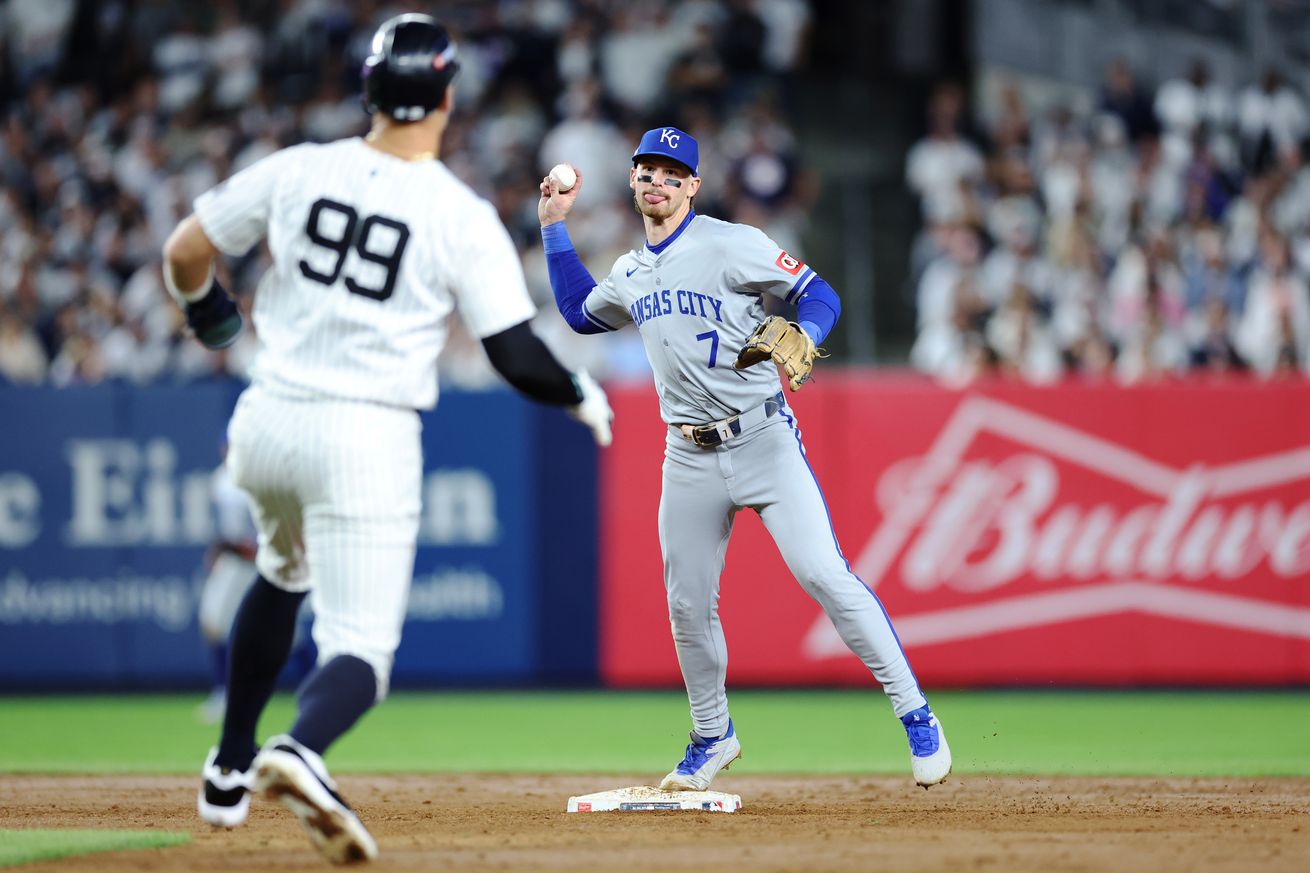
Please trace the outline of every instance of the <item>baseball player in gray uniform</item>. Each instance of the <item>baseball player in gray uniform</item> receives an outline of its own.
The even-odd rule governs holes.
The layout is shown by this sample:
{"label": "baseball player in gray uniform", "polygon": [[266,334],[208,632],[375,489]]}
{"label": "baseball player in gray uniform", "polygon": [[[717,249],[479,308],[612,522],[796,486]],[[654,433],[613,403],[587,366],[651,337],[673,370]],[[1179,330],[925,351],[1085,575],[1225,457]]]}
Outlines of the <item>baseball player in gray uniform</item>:
{"label": "baseball player in gray uniform", "polygon": [[[241,254],[266,237],[273,263],[256,291],[253,314],[259,340],[250,387],[242,394],[229,426],[228,466],[235,481],[250,497],[258,531],[257,579],[241,603],[232,632],[227,705],[220,740],[203,767],[198,806],[203,821],[228,828],[244,823],[252,789],[290,808],[326,859],[339,863],[372,859],[377,851],[374,840],[338,791],[321,757],[385,693],[406,610],[419,522],[422,467],[419,410],[437,402],[437,359],[446,337],[446,317],[456,308],[505,380],[535,399],[565,407],[607,445],[611,415],[605,395],[592,379],[565,370],[528,327],[534,311],[513,243],[492,206],[468,189],[436,158],[451,106],[456,49],[443,26],[426,15],[401,15],[379,28],[364,66],[365,102],[374,119],[368,137],[295,146],[264,158],[198,198],[195,214],[182,221],[164,246],[164,279],[199,341],[214,349],[232,342],[243,323],[233,301],[214,280],[213,260],[219,253]],[[256,727],[293,640],[297,610],[308,593],[313,607],[318,666],[301,687],[295,725],[256,750]]]}
{"label": "baseball player in gray uniform", "polygon": [[553,290],[560,313],[576,332],[590,334],[637,326],[652,367],[663,419],[668,426],[658,520],[672,633],[689,698],[693,731],[683,759],[660,783],[665,790],[707,790],[716,774],[742,754],[725,693],[727,654],[718,612],[719,581],[735,513],[746,507],[758,513],[796,579],[825,611],[846,643],[879,681],[907,732],[914,781],[925,787],[942,782],[951,770],[950,750],[880,601],[852,571],[837,542],[820,487],[808,463],[795,414],[787,404],[773,363],[737,369],[738,355],[764,317],[763,294],[797,305],[799,329],[816,343],[825,339],[841,309],[836,293],[812,269],[784,251],[758,229],[697,215],[692,205],[699,186],[697,141],[680,129],[665,127],[647,131],[634,153],[629,183],[645,226],[646,245],[619,258],[607,277],[598,283],[587,272],[569,240],[564,220],[577,198],[583,175],[565,192],[551,175],[541,181],[538,211]]}

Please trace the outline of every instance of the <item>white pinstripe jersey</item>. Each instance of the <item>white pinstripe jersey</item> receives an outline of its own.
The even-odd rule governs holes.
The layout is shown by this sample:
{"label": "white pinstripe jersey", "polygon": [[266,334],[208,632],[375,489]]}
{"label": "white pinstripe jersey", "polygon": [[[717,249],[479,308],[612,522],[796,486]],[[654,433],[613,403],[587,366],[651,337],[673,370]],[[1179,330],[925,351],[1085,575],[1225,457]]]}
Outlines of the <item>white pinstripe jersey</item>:
{"label": "white pinstripe jersey", "polygon": [[663,419],[669,423],[703,424],[738,414],[760,404],[779,390],[778,370],[765,362],[738,372],[733,366],[739,351],[764,316],[762,295],[768,293],[790,303],[799,302],[816,273],[786,252],[757,228],[697,215],[657,254],[645,246],[619,258],[611,271],[585,298],[584,313],[594,323],[612,331],[634,323],[640,332],[654,374]]}
{"label": "white pinstripe jersey", "polygon": [[436,359],[446,340],[446,317],[456,306],[471,332],[482,339],[535,316],[514,245],[492,206],[465,186],[439,161],[409,162],[376,150],[357,137],[326,144],[300,144],[262,159],[196,199],[195,212],[208,238],[224,253],[240,256],[266,236],[274,264],[259,283],[252,313],[260,344],[251,371],[252,381],[306,393],[424,409],[434,407],[437,397]]}

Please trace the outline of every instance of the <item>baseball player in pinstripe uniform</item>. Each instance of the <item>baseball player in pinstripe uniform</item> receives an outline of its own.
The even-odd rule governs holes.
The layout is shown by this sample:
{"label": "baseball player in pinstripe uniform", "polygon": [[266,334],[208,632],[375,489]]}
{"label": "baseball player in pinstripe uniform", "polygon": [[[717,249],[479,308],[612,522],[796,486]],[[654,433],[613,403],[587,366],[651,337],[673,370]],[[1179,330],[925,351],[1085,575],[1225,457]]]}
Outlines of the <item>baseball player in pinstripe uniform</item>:
{"label": "baseball player in pinstripe uniform", "polygon": [[[258,530],[257,580],[241,604],[232,635],[228,702],[219,743],[204,765],[198,812],[210,824],[232,827],[245,821],[250,790],[280,801],[296,814],[323,856],[336,863],[375,857],[375,841],[337,791],[321,757],[386,692],[411,580],[419,519],[422,463],[418,409],[433,408],[437,398],[436,359],[446,337],[445,319],[455,307],[507,381],[535,399],[565,407],[607,445],[611,415],[604,393],[587,375],[567,372],[527,326],[534,313],[513,243],[491,205],[478,197],[436,159],[451,106],[456,50],[443,26],[426,15],[401,15],[379,28],[364,68],[365,100],[374,120],[368,137],[295,146],[266,157],[200,197],[164,246],[164,278],[200,342],[218,348],[233,341],[242,324],[236,306],[214,279],[213,260],[219,253],[239,255],[266,237],[274,263],[257,288],[253,311],[259,342],[250,388],[242,394],[229,426],[229,467],[235,481],[250,496]],[[313,606],[318,666],[300,689],[298,717],[288,733],[271,738],[256,752],[256,726],[293,639],[296,611],[308,593]]]}
{"label": "baseball player in pinstripe uniform", "polygon": [[[724,691],[728,655],[718,613],[719,579],[735,514],[744,507],[757,511],[797,580],[827,613],[845,642],[879,681],[908,734],[914,780],[925,787],[944,781],[951,769],[951,753],[880,601],[851,570],[838,545],[820,488],[807,460],[796,417],[779,388],[775,366],[744,366],[764,318],[763,296],[767,294],[797,305],[799,324],[788,328],[809,351],[829,333],[841,309],[836,293],[812,269],[786,253],[756,228],[697,215],[692,204],[700,185],[697,141],[682,130],[666,127],[647,131],[634,153],[629,183],[646,231],[646,245],[619,258],[607,277],[596,283],[571,247],[564,221],[580,190],[582,177],[565,192],[551,175],[541,181],[539,211],[550,277],[559,310],[575,332],[590,334],[637,326],[652,367],[667,434],[658,530],[672,632],[690,703],[693,730],[684,757],[660,784],[666,790],[707,790],[716,774],[742,754]],[[794,391],[808,374],[808,363],[790,382]]]}

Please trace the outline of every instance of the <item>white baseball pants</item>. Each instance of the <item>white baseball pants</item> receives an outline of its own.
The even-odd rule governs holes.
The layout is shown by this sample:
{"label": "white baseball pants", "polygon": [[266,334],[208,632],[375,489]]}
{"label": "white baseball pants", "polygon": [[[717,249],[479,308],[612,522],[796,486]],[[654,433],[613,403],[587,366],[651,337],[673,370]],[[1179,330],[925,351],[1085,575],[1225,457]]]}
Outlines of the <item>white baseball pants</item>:
{"label": "white baseball pants", "polygon": [[385,696],[395,652],[400,640],[412,576],[421,503],[422,460],[419,415],[411,410],[365,402],[289,396],[256,384],[243,392],[229,425],[228,467],[235,483],[249,494],[258,534],[256,565],[264,579],[287,591],[310,591],[314,635],[320,665],[339,655],[353,655],[372,665],[377,677],[378,698]]}

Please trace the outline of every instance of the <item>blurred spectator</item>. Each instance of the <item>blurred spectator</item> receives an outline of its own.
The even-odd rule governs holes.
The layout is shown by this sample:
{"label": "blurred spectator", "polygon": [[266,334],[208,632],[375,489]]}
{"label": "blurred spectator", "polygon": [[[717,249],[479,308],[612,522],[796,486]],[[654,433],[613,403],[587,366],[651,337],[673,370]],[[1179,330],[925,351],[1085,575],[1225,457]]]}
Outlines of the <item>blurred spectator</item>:
{"label": "blurred spectator", "polygon": [[1233,109],[1230,95],[1221,84],[1213,80],[1207,63],[1199,58],[1192,61],[1186,76],[1169,80],[1163,83],[1157,93],[1154,104],[1155,114],[1165,132],[1177,134],[1189,140],[1193,132],[1203,125],[1213,129],[1222,129],[1232,122]]}
{"label": "blurred spectator", "polygon": [[715,49],[722,61],[725,72],[725,95],[730,105],[734,106],[754,99],[761,82],[761,75],[764,71],[767,31],[765,23],[756,10],[756,0],[727,0],[727,13],[719,25]]}
{"label": "blurred spectator", "polygon": [[[1038,249],[1041,215],[1035,203],[1023,187],[1009,188],[1010,193],[996,201],[989,213],[988,231],[998,243],[986,257],[981,268],[979,289],[989,308],[998,308],[1010,298],[1014,284],[1020,283],[1045,306],[1049,300],[1053,284],[1053,276],[1048,262],[1041,257]],[[1025,184],[1030,185],[1031,180],[1024,170]]]}
{"label": "blurred spectator", "polygon": [[754,9],[766,28],[762,57],[767,68],[775,72],[784,74],[795,70],[801,61],[805,45],[805,35],[812,17],[808,3],[803,0],[755,0]]}
{"label": "blurred spectator", "polygon": [[1141,381],[1154,380],[1180,374],[1189,365],[1187,349],[1179,333],[1168,325],[1160,308],[1155,305],[1157,298],[1153,285],[1147,296],[1147,305],[1142,319],[1131,326],[1127,333],[1117,359],[1117,374],[1120,381],[1129,384]]}
{"label": "blurred spectator", "polygon": [[1171,333],[1181,328],[1186,310],[1181,273],[1176,264],[1169,234],[1158,230],[1143,244],[1131,244],[1120,256],[1108,279],[1110,336],[1123,346],[1139,335],[1142,324],[1150,316],[1159,322],[1156,333]]}
{"label": "blurred spectator", "polygon": [[1158,130],[1150,97],[1139,85],[1126,59],[1118,58],[1109,63],[1101,93],[1100,109],[1119,118],[1123,125],[1129,140],[1136,143],[1149,136],[1154,136]]}
{"label": "blurred spectator", "polygon": [[917,308],[918,328],[921,333],[950,323],[953,319],[961,283],[969,283],[974,289],[970,296],[982,301],[976,290],[978,267],[982,258],[982,244],[976,231],[966,224],[943,226],[944,254],[930,263],[919,282],[917,293]]}
{"label": "blurred spectator", "polygon": [[1184,277],[1184,296],[1187,309],[1194,312],[1208,307],[1212,302],[1218,302],[1225,310],[1240,311],[1244,303],[1244,288],[1240,279],[1226,262],[1221,232],[1212,226],[1205,228],[1195,236],[1193,248],[1188,253],[1182,265]]}
{"label": "blurred spectator", "polygon": [[907,156],[906,177],[911,188],[920,196],[923,215],[928,222],[961,220],[969,216],[969,195],[964,187],[982,179],[984,164],[981,152],[962,136],[964,121],[964,101],[962,89],[954,83],[946,83],[937,88],[930,101],[928,134],[911,148]]}
{"label": "blurred spectator", "polygon": [[7,381],[16,384],[38,384],[44,380],[47,368],[47,359],[43,348],[35,332],[13,313],[0,308],[0,381]]}
{"label": "blurred spectator", "polygon": [[1222,155],[1229,155],[1231,150],[1227,148],[1227,131],[1234,121],[1234,110],[1232,98],[1228,90],[1212,78],[1209,67],[1204,60],[1196,59],[1191,64],[1185,77],[1168,80],[1160,86],[1154,101],[1154,113],[1167,143],[1166,149],[1187,158],[1198,135],[1207,148],[1218,151]]}
{"label": "blurred spectator", "polygon": [[190,15],[183,17],[178,27],[153,46],[152,59],[160,80],[159,86],[160,104],[164,111],[171,114],[181,112],[196,103],[205,87],[209,70],[208,44],[198,31],[194,10]]}
{"label": "blurred spectator", "polygon": [[20,88],[27,87],[40,77],[54,72],[61,60],[62,41],[72,20],[76,5],[75,0],[8,0],[7,4],[0,6],[0,39],[5,40],[7,52]]}
{"label": "blurred spectator", "polygon": [[996,115],[987,121],[988,149],[991,154],[1001,155],[1016,150],[1025,150],[1031,145],[1031,132],[1028,112],[1019,83],[1013,79],[1007,79],[1000,85],[999,106]]}
{"label": "blurred spectator", "polygon": [[1101,379],[1109,375],[1114,367],[1114,350],[1097,325],[1093,324],[1087,332],[1077,337],[1069,346],[1066,352],[1070,374],[1079,377],[1091,380]]}
{"label": "blurred spectator", "polygon": [[919,368],[944,379],[958,379],[975,364],[972,350],[981,344],[980,336],[989,309],[980,290],[980,266],[982,259],[982,245],[976,230],[967,224],[945,226],[942,231],[944,253],[926,267],[918,288],[918,337],[911,351],[911,361]]}
{"label": "blurred spectator", "polygon": [[1084,227],[1071,224],[1067,241],[1061,245],[1062,250],[1053,260],[1051,329],[1055,340],[1075,368],[1084,369],[1094,363],[1083,360],[1083,356],[1091,352],[1100,353],[1105,342],[1108,306],[1105,291],[1105,282],[1093,239]]}
{"label": "blurred spectator", "polygon": [[779,210],[796,191],[798,171],[797,156],[784,145],[771,141],[768,128],[765,124],[757,124],[751,131],[749,144],[745,152],[738,158],[732,171],[731,180],[737,187],[742,197],[770,210]]}
{"label": "blurred spectator", "polygon": [[233,0],[228,0],[219,6],[219,19],[215,34],[209,42],[208,61],[218,76],[214,88],[214,102],[219,109],[228,110],[240,107],[253,96],[259,85],[259,63],[262,53],[262,35],[252,24],[242,20]]}
{"label": "blurred spectator", "polygon": [[1114,115],[1102,115],[1098,120],[1096,149],[1089,166],[1089,186],[1095,215],[1097,244],[1102,251],[1114,252],[1126,245],[1132,232],[1132,217],[1136,195],[1137,160],[1129,145],[1125,126],[1120,118]]}
{"label": "blurred spectator", "polygon": [[1222,299],[1212,297],[1205,302],[1202,307],[1190,316],[1187,333],[1191,366],[1212,372],[1223,373],[1244,369],[1245,363],[1237,351],[1233,341],[1233,332],[1228,308]]}
{"label": "blurred spectator", "polygon": [[605,91],[624,108],[636,114],[653,110],[661,96],[670,66],[683,47],[679,34],[669,27],[667,12],[655,5],[637,7],[621,6],[614,17],[613,29],[601,38],[600,64]]}
{"label": "blurred spectator", "polygon": [[1278,70],[1271,68],[1265,72],[1260,82],[1245,89],[1239,99],[1237,114],[1243,164],[1249,172],[1260,175],[1283,161],[1293,159],[1299,151],[1310,125],[1304,101],[1285,81]]}
{"label": "blurred spectator", "polygon": [[1251,275],[1244,312],[1236,327],[1235,346],[1242,356],[1259,374],[1268,376],[1279,370],[1303,370],[1310,362],[1310,291],[1304,278],[1293,272],[1287,241],[1270,228],[1261,233],[1258,261]]}
{"label": "blurred spectator", "polygon": [[1049,383],[1059,378],[1062,373],[1062,363],[1057,345],[1038,312],[1031,291],[1021,282],[1015,282],[1006,301],[988,320],[985,333],[988,344],[995,352],[1002,372],[1015,375],[1034,383]]}
{"label": "blurred spectator", "polygon": [[715,31],[711,24],[702,22],[695,27],[688,43],[674,61],[669,78],[670,103],[676,104],[687,102],[704,102],[717,103],[718,96],[726,89],[730,74],[723,57],[717,49]]}
{"label": "blurred spectator", "polygon": [[557,54],[557,69],[561,82],[566,88],[578,81],[594,77],[597,72],[596,26],[590,16],[580,16],[571,22],[561,36]]}

